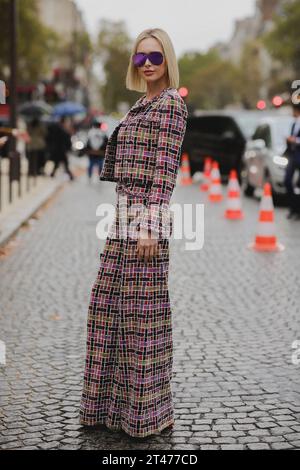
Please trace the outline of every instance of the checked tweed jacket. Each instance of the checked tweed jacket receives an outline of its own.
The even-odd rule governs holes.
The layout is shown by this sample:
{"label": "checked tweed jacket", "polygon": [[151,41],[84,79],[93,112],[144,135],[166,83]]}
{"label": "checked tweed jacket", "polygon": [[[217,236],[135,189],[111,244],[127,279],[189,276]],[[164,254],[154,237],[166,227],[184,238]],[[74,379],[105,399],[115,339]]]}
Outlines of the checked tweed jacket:
{"label": "checked tweed jacket", "polygon": [[[100,260],[99,270],[91,291],[87,323],[87,343],[83,390],[80,407],[80,423],[89,426],[104,424],[112,430],[122,430],[134,437],[143,437],[160,432],[174,423],[174,410],[171,385],[173,358],[172,315],[168,287],[169,259],[169,237],[158,238],[158,254],[146,262],[139,258],[136,250],[137,240],[130,237],[108,236]],[[180,160],[180,152],[185,130],[187,113],[186,106],[176,89],[167,88],[151,100],[145,101],[144,97],[140,98],[121,121],[110,137],[106,150],[105,159],[100,179],[115,182],[118,196],[114,224],[118,230],[122,220],[122,208],[131,213],[136,204],[141,206],[140,216],[140,226],[160,232],[159,211],[164,207],[167,212],[175,182]]]}
{"label": "checked tweed jacket", "polygon": [[118,192],[120,188],[128,194],[135,195],[144,195],[144,209],[140,217],[139,227],[147,228],[156,233],[160,233],[161,223],[165,216],[169,217],[169,203],[175,186],[181,155],[181,148],[186,128],[186,122],[188,114],[186,105],[176,89],[170,87],[165,89],[155,98],[147,102],[144,95],[137,101],[121,121],[110,137],[106,148],[105,159],[100,179],[108,181],[117,182],[116,191]]}

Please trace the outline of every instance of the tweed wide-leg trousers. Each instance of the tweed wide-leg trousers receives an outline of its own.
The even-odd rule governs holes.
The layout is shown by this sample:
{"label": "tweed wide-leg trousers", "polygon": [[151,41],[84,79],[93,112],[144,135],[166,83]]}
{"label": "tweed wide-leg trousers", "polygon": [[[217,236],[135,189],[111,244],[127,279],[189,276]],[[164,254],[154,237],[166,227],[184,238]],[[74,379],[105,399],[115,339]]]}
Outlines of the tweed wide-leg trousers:
{"label": "tweed wide-leg trousers", "polygon": [[[158,255],[148,262],[139,259],[136,251],[137,239],[107,236],[103,252],[100,256],[100,264],[97,277],[92,287],[88,311],[86,356],[83,388],[80,406],[80,423],[89,426],[101,423],[114,430],[122,429],[131,436],[142,437],[157,433],[174,423],[174,415],[171,386],[173,358],[172,321],[168,285],[169,261],[169,238],[158,239],[159,250]],[[114,225],[118,229],[120,221],[119,203],[117,203]],[[129,197],[126,203],[129,207],[138,201],[138,197]]]}

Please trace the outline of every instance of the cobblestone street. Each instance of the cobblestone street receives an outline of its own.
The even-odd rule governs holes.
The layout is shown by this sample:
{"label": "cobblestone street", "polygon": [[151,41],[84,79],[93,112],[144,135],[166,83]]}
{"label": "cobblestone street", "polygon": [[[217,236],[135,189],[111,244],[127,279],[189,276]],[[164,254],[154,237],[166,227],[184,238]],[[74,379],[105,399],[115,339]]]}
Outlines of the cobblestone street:
{"label": "cobblestone street", "polygon": [[87,310],[91,286],[97,274],[99,259],[104,243],[96,238],[96,207],[102,202],[116,202],[115,184],[99,182],[89,186],[84,176],[60,191],[38,219],[20,232],[10,254],[0,261],[0,296],[1,300],[0,339],[6,343],[6,365],[0,366],[0,449],[129,449],[166,450],[184,449],[300,449],[300,366],[292,363],[292,343],[300,338],[300,222],[286,220],[286,208],[276,208],[275,215],[278,240],[287,247],[280,253],[257,253],[248,249],[246,245],[254,239],[258,216],[258,201],[243,198],[245,220],[233,222],[223,219],[224,203],[217,205],[208,203],[196,184],[189,187],[177,186],[171,203],[205,203],[205,244],[201,251],[185,251],[184,240],[171,240],[169,285],[173,313],[174,361],[173,391],[176,423],[174,429],[155,436],[139,439],[103,428],[88,430],[77,423],[84,368]]}

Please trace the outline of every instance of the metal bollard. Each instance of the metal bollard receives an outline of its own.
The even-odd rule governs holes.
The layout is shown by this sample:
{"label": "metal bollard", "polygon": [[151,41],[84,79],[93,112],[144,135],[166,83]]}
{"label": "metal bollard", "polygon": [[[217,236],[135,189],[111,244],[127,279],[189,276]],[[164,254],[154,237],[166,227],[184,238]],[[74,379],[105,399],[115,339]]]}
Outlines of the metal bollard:
{"label": "metal bollard", "polygon": [[21,183],[20,179],[21,175],[21,166],[20,153],[17,151],[12,151],[10,152],[9,153],[9,201],[11,204],[12,200],[12,182],[14,181],[18,181],[18,194],[20,198],[21,196]]}

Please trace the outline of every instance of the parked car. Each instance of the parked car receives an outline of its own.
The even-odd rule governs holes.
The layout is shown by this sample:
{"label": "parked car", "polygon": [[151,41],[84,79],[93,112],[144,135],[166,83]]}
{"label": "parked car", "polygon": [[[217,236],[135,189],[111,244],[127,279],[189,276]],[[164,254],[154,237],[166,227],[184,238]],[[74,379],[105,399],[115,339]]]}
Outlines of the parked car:
{"label": "parked car", "polygon": [[288,162],[288,157],[286,154],[286,139],[290,134],[293,121],[293,116],[279,116],[273,117],[268,117],[261,119],[252,137],[248,142],[243,157],[243,170],[242,175],[243,187],[245,195],[252,196],[257,189],[261,191],[266,181],[271,182],[273,198],[275,203],[279,202],[286,193],[284,182],[285,173]]}
{"label": "parked car", "polygon": [[203,172],[205,156],[210,156],[219,163],[220,170],[222,181],[227,181],[231,169],[236,169],[240,178],[242,167],[242,157],[245,150],[246,143],[251,137],[262,114],[261,111],[236,110],[230,111],[225,111],[207,111],[199,112],[195,115],[188,118],[186,132],[182,148],[188,155],[190,164],[191,175],[198,171]]}

